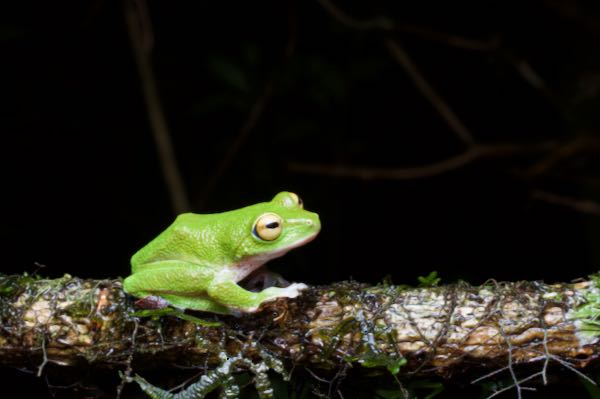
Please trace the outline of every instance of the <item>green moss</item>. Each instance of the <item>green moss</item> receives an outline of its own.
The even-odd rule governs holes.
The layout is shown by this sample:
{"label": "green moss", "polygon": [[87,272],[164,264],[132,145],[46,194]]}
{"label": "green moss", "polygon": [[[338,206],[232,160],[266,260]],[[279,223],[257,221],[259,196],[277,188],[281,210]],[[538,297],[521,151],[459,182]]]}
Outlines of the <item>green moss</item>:
{"label": "green moss", "polygon": [[570,314],[568,318],[578,320],[581,324],[579,328],[580,333],[586,337],[591,338],[600,336],[600,275],[596,274],[589,277],[592,283],[589,288],[587,288],[579,292],[580,297],[578,299],[580,303],[574,307],[574,309]]}
{"label": "green moss", "polygon": [[379,353],[375,353],[368,351],[359,359],[359,363],[364,367],[369,368],[386,368],[392,375],[396,375],[399,373],[402,366],[406,365],[407,361],[404,357],[396,358],[386,354]]}
{"label": "green moss", "polygon": [[418,276],[419,285],[418,286],[423,288],[436,287],[440,283],[441,279],[438,275],[437,271],[433,271],[426,276]]}
{"label": "green moss", "polygon": [[4,297],[8,297],[13,296],[22,291],[30,284],[38,280],[40,278],[35,275],[30,275],[27,273],[20,275],[0,276],[0,296]]}

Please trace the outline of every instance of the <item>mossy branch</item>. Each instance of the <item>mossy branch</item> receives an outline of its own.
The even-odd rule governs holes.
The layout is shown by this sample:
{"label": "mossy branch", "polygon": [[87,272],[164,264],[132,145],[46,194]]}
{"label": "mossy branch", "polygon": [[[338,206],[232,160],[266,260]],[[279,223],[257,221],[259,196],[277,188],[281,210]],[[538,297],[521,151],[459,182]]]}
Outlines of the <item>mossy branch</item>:
{"label": "mossy branch", "polygon": [[437,287],[414,288],[384,284],[371,286],[350,282],[311,288],[294,300],[281,300],[265,305],[261,312],[243,317],[200,315],[205,318],[222,321],[221,327],[206,327],[173,317],[139,319],[132,316],[132,300],[121,290],[121,280],[85,280],[68,276],[50,280],[24,275],[0,277],[0,365],[36,369],[48,364],[73,365],[87,364],[93,367],[132,368],[137,372],[154,368],[204,365],[212,369],[223,362],[223,353],[237,357],[241,351],[249,359],[268,352],[271,362],[281,362],[287,366],[308,366],[312,369],[336,370],[350,366],[371,372],[375,369],[398,376],[449,376],[471,369],[486,377],[503,370],[511,371],[516,388],[521,382],[513,371],[514,366],[524,364],[540,367],[537,376],[545,382],[547,365],[556,363],[576,371],[595,362],[599,352],[600,316],[599,291],[595,278],[577,283],[551,285],[540,282],[499,283],[491,281],[481,286],[460,283]]}

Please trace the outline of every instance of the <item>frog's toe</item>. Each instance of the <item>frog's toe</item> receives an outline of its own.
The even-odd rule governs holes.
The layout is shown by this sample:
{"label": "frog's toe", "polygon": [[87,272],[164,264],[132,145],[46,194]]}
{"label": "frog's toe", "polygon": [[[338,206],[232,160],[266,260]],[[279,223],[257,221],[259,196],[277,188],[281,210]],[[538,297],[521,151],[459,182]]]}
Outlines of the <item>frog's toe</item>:
{"label": "frog's toe", "polygon": [[309,289],[307,285],[303,283],[293,283],[287,287],[283,288],[284,295],[283,296],[290,298],[294,298],[300,295],[301,295],[301,291],[304,290]]}
{"label": "frog's toe", "polygon": [[162,297],[153,295],[149,295],[137,300],[134,303],[137,308],[148,310],[163,309],[169,306],[170,303]]}
{"label": "frog's toe", "polygon": [[229,315],[239,318],[243,317],[246,313],[253,313],[257,311],[258,309],[258,307],[253,307],[255,308],[248,308],[248,309],[244,311],[231,308],[229,310]]}

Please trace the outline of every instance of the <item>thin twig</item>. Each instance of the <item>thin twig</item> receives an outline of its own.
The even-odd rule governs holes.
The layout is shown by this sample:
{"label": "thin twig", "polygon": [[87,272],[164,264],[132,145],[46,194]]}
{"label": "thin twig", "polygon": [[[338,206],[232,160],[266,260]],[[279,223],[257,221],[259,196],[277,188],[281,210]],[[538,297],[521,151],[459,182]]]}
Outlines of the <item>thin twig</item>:
{"label": "thin twig", "polygon": [[395,25],[392,20],[385,17],[375,17],[364,20],[357,19],[351,16],[328,0],[318,0],[319,4],[335,19],[341,23],[355,29],[364,30],[381,29],[379,30],[389,31],[394,29]]}
{"label": "thin twig", "polygon": [[471,381],[471,384],[475,384],[479,382],[489,378],[495,375],[503,372],[507,370],[509,366],[505,366],[501,368],[488,373],[475,379]]}
{"label": "thin twig", "polygon": [[488,39],[475,39],[450,33],[437,31],[424,27],[404,23],[396,25],[396,29],[401,32],[410,34],[420,38],[447,45],[453,47],[467,50],[478,51],[490,51],[498,49],[500,47],[501,41],[498,36],[494,36]]}
{"label": "thin twig", "polygon": [[[354,29],[363,30],[379,30],[389,32],[397,31],[414,35],[424,39],[433,41],[457,48],[478,51],[491,51],[500,49],[501,41],[499,37],[495,36],[487,40],[474,39],[444,32],[440,32],[419,26],[407,24],[397,24],[392,19],[382,16],[377,16],[366,19],[358,19],[351,16],[335,5],[329,0],[318,0],[322,7],[335,19],[339,22]],[[542,78],[527,61],[511,55],[505,54],[510,64],[514,67],[521,77],[533,87],[547,94],[550,93],[547,86]]]}
{"label": "thin twig", "polygon": [[543,78],[536,72],[532,66],[527,60],[521,59],[514,57],[510,57],[512,64],[523,79],[527,82],[534,88],[540,91],[544,92],[548,92],[548,87],[545,82]]}
{"label": "thin twig", "polygon": [[166,185],[170,196],[173,212],[177,214],[190,210],[189,201],[185,192],[184,184],[179,170],[166,119],[159,95],[155,76],[152,67],[151,57],[153,38],[151,25],[146,0],[127,0],[125,4],[125,18],[134,55],[140,78],[148,115],[150,127],[152,131]]}
{"label": "thin twig", "polygon": [[421,93],[428,100],[459,139],[469,146],[473,146],[475,141],[470,131],[450,107],[446,101],[441,97],[424,76],[408,54],[398,42],[391,39],[385,39],[385,45],[390,53],[396,61],[410,77]]}
{"label": "thin twig", "polygon": [[457,155],[445,159],[441,161],[421,166],[400,168],[366,167],[317,163],[289,162],[288,168],[295,172],[342,178],[356,178],[366,180],[403,180],[430,177],[449,172],[465,166],[479,159],[498,157],[508,157],[524,153],[542,151],[552,148],[554,144],[547,142],[530,145],[499,144],[493,145],[476,145]]}
{"label": "thin twig", "polygon": [[[572,364],[548,352],[547,354],[543,354],[549,359],[553,360],[557,362],[569,370],[573,372],[590,383],[591,384],[596,386],[599,384],[592,379],[580,371],[575,368]],[[534,352],[542,354],[543,353],[537,350],[531,350]]]}
{"label": "thin twig", "polygon": [[38,366],[37,377],[40,377],[46,364],[48,363],[48,360],[46,348],[46,340],[45,335],[42,340],[42,347],[43,359],[42,363]]}
{"label": "thin twig", "polygon": [[[521,391],[525,390],[534,391],[535,391],[535,388],[529,387],[521,387],[520,384],[535,378],[539,376],[542,372],[538,372],[531,375],[520,380],[517,380],[516,383],[510,385],[492,393],[492,394],[486,397],[485,399],[490,399],[517,386],[519,387],[518,392],[518,399],[521,399],[522,397]],[[514,385],[517,384],[519,385]]]}
{"label": "thin twig", "polygon": [[449,33],[436,31],[419,26],[402,23],[396,23],[391,19],[384,16],[377,16],[366,19],[358,19],[351,16],[328,0],[318,0],[319,4],[335,19],[339,22],[347,26],[360,30],[378,30],[390,32],[394,31],[398,31],[414,35],[424,39],[442,43],[450,46],[469,50],[482,51],[487,51],[495,49],[499,46],[500,42],[498,36],[487,40],[474,39]]}
{"label": "thin twig", "polygon": [[[507,347],[507,366],[489,373],[472,381],[472,384],[481,381],[504,371],[508,370],[513,383],[501,389],[494,392],[485,398],[490,399],[500,394],[513,388],[516,388],[517,392],[517,398],[522,399],[522,391],[526,390],[535,391],[535,388],[525,387],[521,386],[521,384],[534,378],[541,375],[543,372],[538,372],[519,380],[514,369],[513,356],[513,345],[510,338],[503,329],[501,324],[498,324],[498,332],[503,338]],[[496,310],[492,313],[500,312],[503,303],[500,299],[495,305]]]}
{"label": "thin twig", "polygon": [[[518,379],[513,367],[513,359],[512,361],[513,353],[513,346],[511,341],[509,337],[505,333],[501,325],[502,324],[498,324],[500,334],[501,334],[505,341],[507,345],[508,361],[508,369],[510,374],[513,381],[514,386],[517,391],[517,395],[518,399],[522,399],[522,388],[520,383],[525,381],[525,379],[520,382]],[[493,395],[489,396],[488,399],[496,395],[500,392],[498,392]],[[531,378],[537,374],[532,374]]]}
{"label": "thin twig", "polygon": [[543,201],[551,204],[564,206],[581,213],[592,214],[590,215],[600,216],[600,203],[592,200],[584,200],[540,190],[533,190],[530,196],[534,199]]}
{"label": "thin twig", "polygon": [[591,384],[595,386],[599,385],[592,379],[580,371],[575,368],[569,363],[562,359],[552,354],[549,354],[549,357],[559,363],[566,368],[578,375],[579,377],[584,379]]}
{"label": "thin twig", "polygon": [[365,167],[344,165],[338,164],[312,163],[292,162],[288,163],[289,169],[294,172],[342,178],[356,178],[364,180],[398,180],[422,178],[438,175],[457,169],[470,163],[480,156],[478,152],[472,150],[468,150],[456,156],[448,158],[442,161],[423,166],[402,168]]}
{"label": "thin twig", "polygon": [[136,347],[136,341],[138,332],[139,324],[136,318],[133,322],[134,324],[134,328],[131,335],[131,345],[130,352],[127,357],[127,366],[125,371],[122,376],[121,381],[116,391],[117,392],[116,399],[120,399],[121,397],[122,391],[126,383],[131,379],[131,375],[133,371],[132,367],[133,359]]}
{"label": "thin twig", "polygon": [[[399,43],[391,39],[386,39],[385,44],[388,50],[395,60],[400,65],[413,81],[421,93],[432,105],[460,140],[470,147],[475,144],[472,134],[443,98],[436,91]],[[376,28],[385,30],[389,30],[393,29],[394,25],[392,21],[386,18],[374,18],[363,21],[355,19],[336,6],[328,0],[319,0],[319,2],[326,11],[334,18],[345,25],[349,26],[356,29],[371,29]]]}
{"label": "thin twig", "polygon": [[288,39],[284,48],[281,62],[274,70],[265,84],[261,94],[255,101],[242,125],[240,127],[235,138],[213,173],[208,179],[200,196],[199,207],[203,207],[218,182],[228,170],[231,164],[257,125],[273,95],[274,88],[283,67],[289,60],[293,54],[297,43],[297,23],[294,9],[290,6],[289,12],[288,25],[289,30]]}
{"label": "thin twig", "polygon": [[183,389],[193,381],[194,381],[200,378],[201,376],[206,374],[206,370],[203,370],[192,376],[184,381],[180,384],[169,389],[167,390],[170,392],[178,391]]}
{"label": "thin twig", "polygon": [[305,368],[305,369],[312,377],[318,381],[325,383],[330,384],[332,381],[324,379],[315,374],[310,368],[306,367]]}
{"label": "thin twig", "polygon": [[200,208],[205,204],[217,183],[228,170],[230,165],[258,123],[273,92],[273,88],[274,82],[272,77],[265,85],[262,93],[255,102],[238,132],[232,143],[219,163],[215,170],[208,179],[200,196]]}
{"label": "thin twig", "polygon": [[541,159],[523,172],[523,176],[527,178],[533,178],[544,174],[561,162],[566,160],[583,151],[598,151],[600,148],[600,140],[593,138],[578,138],[557,148]]}
{"label": "thin twig", "polygon": [[543,338],[544,360],[542,371],[543,384],[546,385],[548,384],[547,373],[548,368],[550,359],[550,351],[548,345],[548,327],[546,323],[543,311],[546,307],[546,300],[543,293],[540,293],[539,299],[544,305],[540,308],[542,309],[538,317],[539,318],[540,326],[542,327],[544,335]]}

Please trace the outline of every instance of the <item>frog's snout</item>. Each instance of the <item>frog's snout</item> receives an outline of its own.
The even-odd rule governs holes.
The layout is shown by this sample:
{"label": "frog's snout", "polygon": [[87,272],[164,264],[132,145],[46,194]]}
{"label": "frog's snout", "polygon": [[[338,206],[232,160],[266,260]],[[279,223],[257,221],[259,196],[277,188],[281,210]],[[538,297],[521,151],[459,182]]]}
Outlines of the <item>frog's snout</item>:
{"label": "frog's snout", "polygon": [[307,219],[306,223],[310,229],[316,231],[314,232],[319,232],[321,228],[321,224],[319,216],[315,214],[313,218],[311,219]]}
{"label": "frog's snout", "polygon": [[320,231],[321,227],[320,219],[318,215],[311,212],[309,217],[296,218],[288,219],[287,222],[290,226],[295,226],[294,229],[299,232],[302,231],[306,234],[316,235]]}

